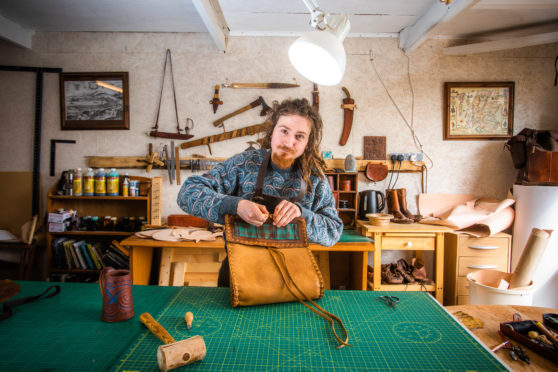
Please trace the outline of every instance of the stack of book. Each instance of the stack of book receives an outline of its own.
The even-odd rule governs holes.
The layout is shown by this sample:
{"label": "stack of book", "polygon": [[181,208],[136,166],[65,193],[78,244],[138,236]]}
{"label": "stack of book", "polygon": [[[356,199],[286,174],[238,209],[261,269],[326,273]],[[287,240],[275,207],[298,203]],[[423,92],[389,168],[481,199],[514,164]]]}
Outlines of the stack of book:
{"label": "stack of book", "polygon": [[106,245],[99,241],[95,242],[83,240],[72,239],[68,237],[60,237],[53,240],[52,245],[54,267],[60,269],[100,270],[106,267],[110,266],[116,269],[129,269],[129,255],[128,251],[117,243]]}

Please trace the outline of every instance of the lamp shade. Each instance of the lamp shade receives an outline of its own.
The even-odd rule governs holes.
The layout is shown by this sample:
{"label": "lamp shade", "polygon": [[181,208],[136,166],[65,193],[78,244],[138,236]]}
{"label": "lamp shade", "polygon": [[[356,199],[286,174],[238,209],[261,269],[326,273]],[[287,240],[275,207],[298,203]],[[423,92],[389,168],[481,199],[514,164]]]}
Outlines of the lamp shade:
{"label": "lamp shade", "polygon": [[328,31],[314,31],[305,34],[300,37],[290,46],[288,54],[292,64],[298,72],[311,81],[321,85],[330,86],[338,84],[344,75],[346,63],[346,57],[344,48],[342,43],[343,39]]}

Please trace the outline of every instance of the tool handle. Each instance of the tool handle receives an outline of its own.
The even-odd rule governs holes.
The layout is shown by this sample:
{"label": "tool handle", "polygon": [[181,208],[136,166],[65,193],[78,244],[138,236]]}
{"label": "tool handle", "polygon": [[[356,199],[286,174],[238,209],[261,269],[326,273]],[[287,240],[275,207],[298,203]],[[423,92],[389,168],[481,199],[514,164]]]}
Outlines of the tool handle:
{"label": "tool handle", "polygon": [[175,343],[176,341],[165,329],[165,328],[158,323],[150,314],[146,312],[140,315],[140,321],[157,337],[163,342],[167,344]]}

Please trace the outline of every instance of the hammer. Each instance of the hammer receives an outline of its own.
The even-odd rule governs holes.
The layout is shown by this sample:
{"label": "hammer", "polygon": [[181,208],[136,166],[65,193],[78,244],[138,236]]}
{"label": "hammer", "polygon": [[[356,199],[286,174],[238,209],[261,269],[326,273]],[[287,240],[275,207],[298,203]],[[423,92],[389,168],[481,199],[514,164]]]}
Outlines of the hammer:
{"label": "hammer", "polygon": [[157,337],[166,344],[158,347],[157,354],[157,358],[159,369],[164,372],[176,368],[201,360],[206,356],[206,348],[205,343],[202,337],[198,335],[178,342],[147,312],[140,315],[140,321]]}

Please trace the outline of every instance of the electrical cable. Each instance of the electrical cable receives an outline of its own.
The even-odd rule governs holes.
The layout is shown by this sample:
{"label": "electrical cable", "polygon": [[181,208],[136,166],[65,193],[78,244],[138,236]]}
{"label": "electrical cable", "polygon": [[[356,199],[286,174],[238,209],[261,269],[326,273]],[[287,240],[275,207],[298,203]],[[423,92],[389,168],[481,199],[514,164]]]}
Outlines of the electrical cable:
{"label": "electrical cable", "polygon": [[369,59],[374,70],[379,80],[391,101],[401,117],[411,132],[412,138],[415,145],[425,156],[430,162],[431,169],[434,165],[432,160],[428,154],[423,150],[423,146],[415,131],[414,126],[414,105],[415,99],[414,94],[414,90],[411,79],[410,72],[410,57],[407,55],[405,55],[407,59],[407,77],[411,92],[411,119],[410,123],[406,118],[392,96],[387,87],[376,68],[373,55],[373,51],[370,49]]}
{"label": "electrical cable", "polygon": [[393,188],[395,188],[397,182],[399,177],[400,172],[401,173],[402,162],[403,161],[398,159],[399,165],[399,167],[396,172],[397,172],[396,178],[392,187]]}

